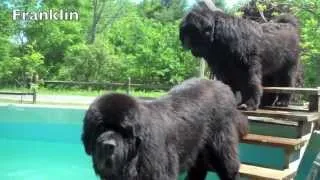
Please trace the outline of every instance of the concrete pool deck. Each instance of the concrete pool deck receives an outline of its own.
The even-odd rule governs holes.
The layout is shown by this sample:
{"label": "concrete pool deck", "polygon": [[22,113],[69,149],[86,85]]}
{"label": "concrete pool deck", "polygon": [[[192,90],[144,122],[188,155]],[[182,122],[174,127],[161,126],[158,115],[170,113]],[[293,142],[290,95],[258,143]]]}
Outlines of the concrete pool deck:
{"label": "concrete pool deck", "polygon": [[[79,106],[83,107],[87,107],[95,100],[97,96],[91,96],[71,95],[45,95],[37,94],[37,104],[35,105],[49,105],[66,106],[68,107],[73,106],[77,107]],[[32,104],[32,96],[25,96],[27,95],[22,96],[22,103],[21,102],[21,95],[0,95],[0,103],[6,104],[23,104],[25,105]],[[147,100],[150,98],[147,98],[135,97],[141,99]]]}
{"label": "concrete pool deck", "polygon": [[[71,104],[88,105],[97,97],[93,96],[88,96],[68,95],[45,95],[37,94],[37,103],[59,104]],[[1,101],[1,100],[6,101],[15,101],[20,102],[21,98],[21,95],[0,95],[0,103]],[[23,103],[24,102],[32,102],[32,96],[22,96]]]}

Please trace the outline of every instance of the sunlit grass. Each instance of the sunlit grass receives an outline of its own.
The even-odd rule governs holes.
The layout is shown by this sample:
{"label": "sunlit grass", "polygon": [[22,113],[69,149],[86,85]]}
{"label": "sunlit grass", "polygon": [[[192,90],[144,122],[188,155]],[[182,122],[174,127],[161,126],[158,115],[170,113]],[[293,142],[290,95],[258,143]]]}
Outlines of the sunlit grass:
{"label": "sunlit grass", "polygon": [[[71,95],[82,96],[97,96],[101,95],[105,93],[115,92],[122,93],[127,93],[127,91],[122,89],[108,90],[95,90],[75,89],[53,89],[43,88],[39,88],[36,92],[40,95],[68,95],[73,96]],[[130,91],[130,95],[137,97],[158,97],[163,95],[167,93],[166,92],[162,90],[144,91],[146,90],[134,90],[134,89]],[[1,88],[0,91],[5,92],[31,92],[31,90],[24,88]]]}

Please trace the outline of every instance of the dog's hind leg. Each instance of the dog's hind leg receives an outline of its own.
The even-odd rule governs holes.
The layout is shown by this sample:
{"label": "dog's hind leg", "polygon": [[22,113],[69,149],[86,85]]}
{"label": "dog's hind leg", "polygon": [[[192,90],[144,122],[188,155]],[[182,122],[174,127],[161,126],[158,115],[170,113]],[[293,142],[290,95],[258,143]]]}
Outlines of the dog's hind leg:
{"label": "dog's hind leg", "polygon": [[[295,83],[296,76],[297,70],[297,66],[293,66],[288,68],[282,71],[284,72],[280,74],[279,79],[279,86],[282,87],[293,87]],[[291,94],[279,94],[279,97],[277,102],[276,103],[277,106],[284,106],[284,107],[288,106],[291,98]]]}
{"label": "dog's hind leg", "polygon": [[240,161],[238,155],[238,147],[237,132],[232,128],[228,129],[213,135],[215,136],[213,140],[212,149],[210,156],[210,166],[212,166],[220,178],[220,179],[225,180],[239,180],[240,178],[239,170],[240,166]]}
{"label": "dog's hind leg", "polygon": [[195,164],[189,169],[187,176],[185,180],[205,180],[207,173],[207,169],[208,167],[204,156],[202,155],[204,154],[199,154],[198,159],[197,159]]}

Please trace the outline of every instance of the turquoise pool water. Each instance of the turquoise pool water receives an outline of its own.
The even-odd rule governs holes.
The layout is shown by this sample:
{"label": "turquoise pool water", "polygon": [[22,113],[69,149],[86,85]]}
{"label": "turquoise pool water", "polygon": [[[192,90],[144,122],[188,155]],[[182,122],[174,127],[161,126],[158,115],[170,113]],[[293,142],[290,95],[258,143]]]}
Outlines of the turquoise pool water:
{"label": "turquoise pool water", "polygon": [[72,179],[70,178],[92,180],[97,179],[91,168],[91,162],[89,157],[85,155],[84,151],[79,139],[80,135],[80,125],[55,124],[45,123],[47,124],[35,123],[8,123],[1,122],[0,125],[0,180],[41,180]]}

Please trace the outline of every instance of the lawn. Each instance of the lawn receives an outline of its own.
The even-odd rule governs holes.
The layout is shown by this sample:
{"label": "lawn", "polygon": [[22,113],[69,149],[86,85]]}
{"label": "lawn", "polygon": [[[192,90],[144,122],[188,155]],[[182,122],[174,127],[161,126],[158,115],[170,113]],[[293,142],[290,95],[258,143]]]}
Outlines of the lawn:
{"label": "lawn", "polygon": [[[122,93],[126,93],[126,90],[119,89],[113,90],[95,90],[75,89],[53,89],[43,88],[39,88],[36,92],[40,95],[68,95],[87,96],[96,96],[100,95],[104,93],[115,92]],[[157,91],[156,90],[150,91],[137,90],[133,90],[129,92],[131,93],[130,94],[136,97],[158,97],[163,95],[167,93],[166,92],[161,90]],[[1,87],[0,92],[29,92],[31,91],[25,88],[2,88]]]}

